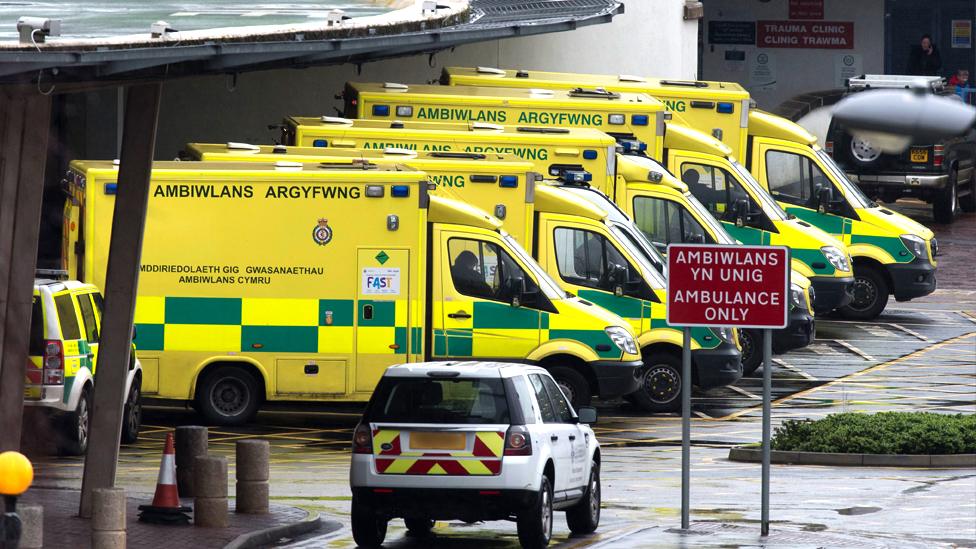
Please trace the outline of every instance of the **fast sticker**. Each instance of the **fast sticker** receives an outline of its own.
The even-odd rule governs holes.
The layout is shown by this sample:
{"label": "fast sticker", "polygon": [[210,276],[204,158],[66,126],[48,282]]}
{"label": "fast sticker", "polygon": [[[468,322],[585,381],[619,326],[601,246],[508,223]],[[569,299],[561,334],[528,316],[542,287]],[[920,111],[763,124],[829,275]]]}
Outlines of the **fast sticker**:
{"label": "fast sticker", "polygon": [[400,295],[400,268],[364,268],[362,271],[362,295]]}

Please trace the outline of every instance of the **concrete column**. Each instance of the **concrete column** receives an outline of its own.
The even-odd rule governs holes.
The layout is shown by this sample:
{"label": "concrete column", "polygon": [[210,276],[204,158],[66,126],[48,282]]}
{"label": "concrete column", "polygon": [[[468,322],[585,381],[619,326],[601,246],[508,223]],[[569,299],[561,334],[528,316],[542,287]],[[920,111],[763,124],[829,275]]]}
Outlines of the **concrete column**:
{"label": "concrete column", "polygon": [[21,504],[17,506],[17,512],[22,522],[22,530],[19,545],[20,549],[38,549],[43,547],[43,507],[40,505]]}
{"label": "concrete column", "polygon": [[175,445],[176,455],[175,460],[176,464],[178,492],[181,497],[195,497],[193,479],[193,465],[196,457],[208,455],[208,428],[201,426],[180,426],[175,428]]}
{"label": "concrete column", "polygon": [[50,129],[51,97],[32,93],[18,95],[0,89],[0,452],[20,449],[24,392],[25,365],[28,355],[33,281],[40,225],[43,185]]}
{"label": "concrete column", "polygon": [[200,456],[195,458],[193,468],[194,476],[193,483],[195,492],[194,507],[194,525],[202,527],[216,527],[225,528],[229,525],[228,506],[228,490],[227,461],[226,457],[210,456]]}
{"label": "concrete column", "polygon": [[269,471],[270,445],[267,440],[241,440],[236,443],[236,512],[250,514],[264,514],[269,512]]}
{"label": "concrete column", "polygon": [[124,489],[120,488],[101,488],[93,491],[92,500],[92,521],[91,525],[92,537],[92,549],[126,549],[126,509],[127,501]]}

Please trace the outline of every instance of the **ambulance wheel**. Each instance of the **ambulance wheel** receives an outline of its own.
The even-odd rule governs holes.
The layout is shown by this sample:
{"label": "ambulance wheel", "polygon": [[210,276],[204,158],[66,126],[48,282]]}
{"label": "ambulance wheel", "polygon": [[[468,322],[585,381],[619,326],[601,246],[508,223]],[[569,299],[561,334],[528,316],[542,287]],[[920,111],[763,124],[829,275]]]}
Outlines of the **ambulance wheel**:
{"label": "ambulance wheel", "polygon": [[680,409],[682,384],[680,359],[671,353],[661,352],[655,352],[644,356],[644,363],[640,370],[638,378],[640,383],[639,389],[625,398],[641,411],[653,413],[675,412]]}
{"label": "ambulance wheel", "polygon": [[959,203],[957,184],[957,170],[952,170],[949,175],[945,188],[939,191],[933,202],[933,215],[935,222],[942,224],[952,224],[958,211]]}
{"label": "ambulance wheel", "polygon": [[406,527],[409,535],[415,537],[426,537],[430,535],[435,523],[433,520],[421,518],[405,518],[404,521]]}
{"label": "ambulance wheel", "polygon": [[361,502],[354,496],[352,501],[351,512],[351,519],[353,536],[357,546],[365,548],[376,548],[381,546],[386,536],[388,520],[377,514],[373,508]]}
{"label": "ambulance wheel", "polygon": [[124,408],[121,438],[122,443],[129,444],[135,443],[138,439],[139,432],[141,425],[142,412],[141,405],[141,379],[137,377],[133,379]]}
{"label": "ambulance wheel", "polygon": [[549,477],[543,474],[541,481],[539,493],[534,504],[517,515],[517,529],[519,541],[524,549],[539,549],[547,547],[551,539],[553,518],[553,491]]}
{"label": "ambulance wheel", "polygon": [[846,318],[854,320],[870,320],[876,318],[886,307],[889,297],[890,289],[885,275],[877,268],[871,265],[855,266],[854,272],[853,297],[851,303],[839,309],[840,314]]}
{"label": "ambulance wheel", "polygon": [[591,401],[591,395],[590,386],[585,377],[576,370],[570,367],[562,366],[547,368],[556,383],[570,402],[574,409],[579,409],[579,407],[589,405]]}
{"label": "ambulance wheel", "polygon": [[219,366],[204,378],[198,389],[196,397],[198,411],[210,423],[220,425],[240,425],[251,419],[257,411],[260,398],[259,389],[260,385],[251,373],[237,366]]}
{"label": "ambulance wheel", "polygon": [[85,385],[75,410],[64,417],[59,448],[62,454],[76,456],[85,454],[89,442],[91,419],[91,385]]}
{"label": "ambulance wheel", "polygon": [[749,329],[741,329],[739,332],[739,340],[741,347],[741,357],[743,369],[743,376],[748,376],[754,373],[762,363],[762,356],[758,349],[758,346],[761,340],[757,331]]}

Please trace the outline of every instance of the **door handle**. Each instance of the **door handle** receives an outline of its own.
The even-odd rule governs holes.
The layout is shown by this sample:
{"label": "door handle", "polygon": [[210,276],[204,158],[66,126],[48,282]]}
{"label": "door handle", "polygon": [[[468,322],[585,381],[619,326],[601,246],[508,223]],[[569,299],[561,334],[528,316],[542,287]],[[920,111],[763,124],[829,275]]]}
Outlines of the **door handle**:
{"label": "door handle", "polygon": [[554,442],[558,440],[560,438],[556,435],[552,435],[550,438],[550,440]]}
{"label": "door handle", "polygon": [[449,318],[456,319],[468,319],[472,316],[464,311],[459,311],[455,313],[450,313],[447,315]]}
{"label": "door handle", "polygon": [[574,441],[576,440],[576,436],[575,435],[571,435],[568,437],[570,441]]}

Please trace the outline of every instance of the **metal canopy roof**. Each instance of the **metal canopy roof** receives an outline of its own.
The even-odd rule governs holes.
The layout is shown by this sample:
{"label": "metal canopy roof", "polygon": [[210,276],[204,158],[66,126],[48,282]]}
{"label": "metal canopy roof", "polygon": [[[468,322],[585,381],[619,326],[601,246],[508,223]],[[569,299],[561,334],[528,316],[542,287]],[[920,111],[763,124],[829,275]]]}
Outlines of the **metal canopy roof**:
{"label": "metal canopy roof", "polygon": [[470,0],[470,15],[465,22],[447,21],[445,26],[432,29],[421,21],[404,31],[387,34],[358,32],[356,36],[340,38],[309,39],[307,35],[256,39],[248,41],[214,40],[200,43],[128,47],[118,46],[93,48],[0,48],[0,84],[32,84],[43,90],[53,87],[58,92],[71,91],[79,86],[114,85],[127,81],[148,81],[189,76],[347,63],[359,63],[378,59],[434,52],[464,44],[489,40],[571,30],[583,26],[610,22],[612,17],[623,12],[623,3],[616,0]]}

